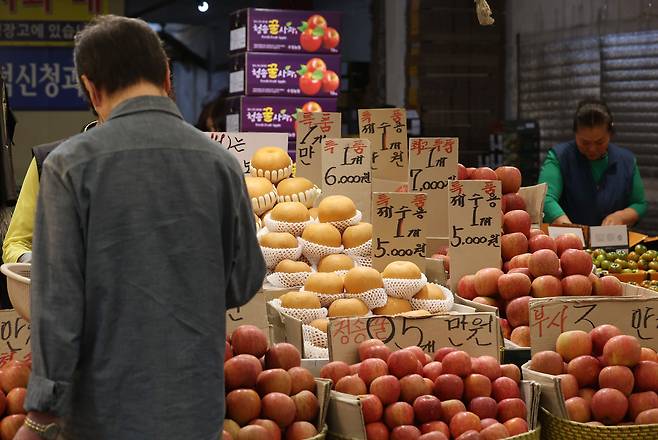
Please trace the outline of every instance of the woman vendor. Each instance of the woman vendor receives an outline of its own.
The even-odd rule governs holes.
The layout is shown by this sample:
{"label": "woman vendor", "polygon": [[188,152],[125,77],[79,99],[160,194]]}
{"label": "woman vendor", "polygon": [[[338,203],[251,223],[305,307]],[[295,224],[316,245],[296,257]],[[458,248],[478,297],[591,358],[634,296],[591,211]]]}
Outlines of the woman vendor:
{"label": "woman vendor", "polygon": [[633,225],[646,213],[647,205],[642,181],[634,155],[628,150],[609,142],[613,132],[613,118],[606,104],[599,100],[589,99],[579,103],[573,122],[574,140],[557,145],[550,150],[544,162],[538,179],[540,183],[545,182],[548,186],[544,209],[544,222],[555,224],[573,223],[593,226],[604,225]]}

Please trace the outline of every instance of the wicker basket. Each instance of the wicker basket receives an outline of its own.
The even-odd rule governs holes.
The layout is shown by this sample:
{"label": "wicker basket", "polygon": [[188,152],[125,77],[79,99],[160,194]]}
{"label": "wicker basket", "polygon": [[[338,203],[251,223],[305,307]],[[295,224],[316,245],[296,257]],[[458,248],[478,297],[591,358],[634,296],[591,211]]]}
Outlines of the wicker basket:
{"label": "wicker basket", "polygon": [[1,265],[0,270],[7,278],[7,287],[10,300],[17,313],[28,322],[30,321],[30,288],[31,282],[30,278],[31,268],[31,264],[27,263],[9,263]]}
{"label": "wicker basket", "polygon": [[541,436],[541,426],[539,425],[538,424],[537,428],[529,432],[510,437],[509,437],[505,440],[540,440]]}
{"label": "wicker basket", "polygon": [[543,431],[543,438],[553,440],[654,440],[658,439],[658,424],[642,425],[602,426],[593,426],[581,423],[574,422],[556,417],[552,415],[547,411],[542,408],[540,412],[540,418]]}

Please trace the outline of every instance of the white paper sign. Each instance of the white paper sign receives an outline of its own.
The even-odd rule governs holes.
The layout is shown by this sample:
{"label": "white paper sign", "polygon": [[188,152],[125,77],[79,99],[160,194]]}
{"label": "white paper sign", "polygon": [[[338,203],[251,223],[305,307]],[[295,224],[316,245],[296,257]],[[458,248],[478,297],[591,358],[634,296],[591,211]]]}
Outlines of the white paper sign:
{"label": "white paper sign", "polygon": [[628,236],[628,230],[626,225],[617,225],[613,226],[591,226],[589,229],[590,248],[619,247],[627,248],[629,243]]}
{"label": "white paper sign", "polygon": [[249,172],[250,160],[254,153],[259,149],[263,147],[276,147],[281,149],[287,153],[288,149],[288,135],[284,133],[229,132],[205,132],[208,136],[222,146],[228,151],[235,155],[240,163],[243,167],[245,174]]}

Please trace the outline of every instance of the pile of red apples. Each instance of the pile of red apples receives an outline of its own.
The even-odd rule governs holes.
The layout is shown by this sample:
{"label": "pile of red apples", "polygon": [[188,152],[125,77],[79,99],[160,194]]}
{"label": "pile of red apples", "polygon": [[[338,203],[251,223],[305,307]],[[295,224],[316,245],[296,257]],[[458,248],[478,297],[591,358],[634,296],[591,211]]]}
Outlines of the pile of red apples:
{"label": "pile of red apples", "polygon": [[521,376],[519,368],[512,364],[501,365],[493,356],[472,357],[466,353],[452,348],[441,348],[431,357],[415,346],[392,352],[381,340],[372,339],[361,343],[358,349],[360,362],[352,365],[339,361],[330,362],[321,369],[321,376],[332,380],[337,391],[358,396],[361,403],[368,440],[450,440],[486,440],[501,439],[527,432],[526,407],[519,388]]}
{"label": "pile of red apples", "polygon": [[526,347],[530,347],[529,314],[528,308],[530,299],[561,296],[622,296],[623,287],[620,281],[614,276],[597,277],[592,271],[593,266],[591,256],[582,249],[582,241],[574,234],[563,234],[554,239],[539,229],[531,228],[531,220],[529,214],[522,210],[513,210],[503,214],[503,233],[501,240],[502,270],[498,268],[484,268],[474,274],[466,275],[458,282],[457,294],[464,298],[499,308],[502,316],[501,325],[505,337],[518,345]]}
{"label": "pile of red apples", "polygon": [[306,369],[300,366],[301,358],[299,351],[292,344],[284,343],[275,344],[268,348],[267,336],[257,327],[252,325],[244,325],[237,328],[226,343],[224,370],[224,376],[226,395],[225,404],[226,414],[223,429],[223,440],[279,439],[294,440],[308,439],[317,435],[316,423],[319,414],[320,406],[316,393],[316,384],[314,376]]}
{"label": "pile of red apples", "polygon": [[588,333],[578,330],[564,332],[557,338],[555,351],[539,351],[532,357],[530,366],[532,370],[560,377],[560,387],[565,400],[565,405],[569,418],[573,421],[597,425],[641,424],[658,423],[658,358],[654,350],[641,346],[639,340],[633,336],[623,335],[619,329],[613,325],[605,324],[595,328]]}

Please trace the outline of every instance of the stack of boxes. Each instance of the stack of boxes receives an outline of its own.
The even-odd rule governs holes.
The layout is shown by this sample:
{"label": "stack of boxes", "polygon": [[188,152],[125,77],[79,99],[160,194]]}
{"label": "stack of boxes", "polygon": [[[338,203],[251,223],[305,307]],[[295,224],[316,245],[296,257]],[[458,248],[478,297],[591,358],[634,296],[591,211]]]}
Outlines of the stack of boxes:
{"label": "stack of boxes", "polygon": [[340,84],[340,13],[248,8],[236,11],[231,16],[230,46],[231,56],[229,72],[229,97],[227,101],[226,129],[230,132],[288,132],[289,150],[294,159],[295,145],[295,129],[297,114],[303,112],[336,111]]}

